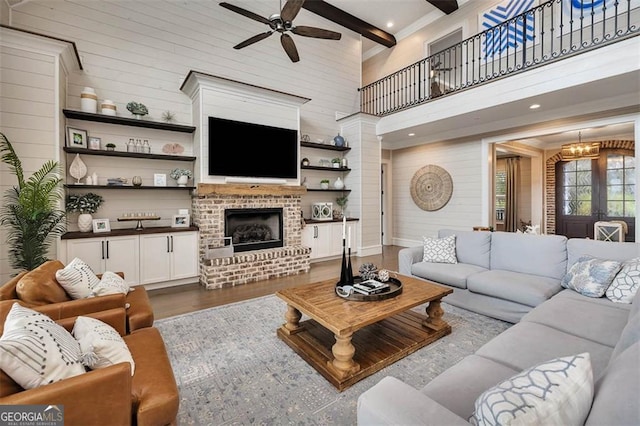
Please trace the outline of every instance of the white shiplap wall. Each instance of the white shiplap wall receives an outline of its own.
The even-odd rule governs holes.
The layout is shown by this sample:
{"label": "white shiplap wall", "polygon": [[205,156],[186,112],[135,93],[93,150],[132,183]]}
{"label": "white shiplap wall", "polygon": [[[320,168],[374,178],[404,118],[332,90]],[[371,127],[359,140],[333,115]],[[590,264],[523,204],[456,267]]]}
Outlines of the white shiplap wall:
{"label": "white shiplap wall", "polygon": [[[481,165],[482,161],[480,141],[456,143],[437,143],[393,151],[393,159],[392,166],[393,204],[392,208],[394,221],[393,244],[404,246],[421,245],[423,236],[436,237],[438,230],[444,228],[466,230],[481,224]],[[453,192],[450,200],[442,209],[430,212],[422,210],[414,203],[410,193],[411,179],[419,169],[430,164],[438,165],[443,168],[450,174],[453,181]]]}

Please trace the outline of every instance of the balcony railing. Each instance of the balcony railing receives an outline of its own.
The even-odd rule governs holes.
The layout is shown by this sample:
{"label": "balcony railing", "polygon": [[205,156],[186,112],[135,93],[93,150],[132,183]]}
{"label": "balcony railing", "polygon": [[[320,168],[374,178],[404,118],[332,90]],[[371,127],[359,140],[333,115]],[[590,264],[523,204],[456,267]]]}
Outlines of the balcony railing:
{"label": "balcony railing", "polygon": [[[637,0],[622,0],[595,2],[585,2],[578,0],[550,0],[485,31],[417,62],[360,89],[361,112],[379,116],[384,116],[419,105],[439,97],[448,95],[537,67],[632,37],[639,35],[640,8]],[[579,5],[590,3],[590,7],[575,9],[575,3]]]}

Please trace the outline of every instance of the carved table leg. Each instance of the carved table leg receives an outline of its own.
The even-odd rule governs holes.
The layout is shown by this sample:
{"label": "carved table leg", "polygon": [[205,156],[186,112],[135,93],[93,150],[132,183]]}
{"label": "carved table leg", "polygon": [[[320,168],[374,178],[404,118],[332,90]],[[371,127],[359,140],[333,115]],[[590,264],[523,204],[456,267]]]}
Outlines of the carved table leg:
{"label": "carved table leg", "polygon": [[353,361],[353,357],[355,353],[355,347],[351,344],[352,334],[344,336],[335,336],[336,342],[332,347],[332,351],[334,358],[332,361],[328,361],[328,367],[340,378],[344,378],[359,371],[361,366]]}
{"label": "carved table leg", "polygon": [[282,325],[282,330],[288,335],[296,333],[302,330],[304,327],[300,325],[299,321],[300,321],[302,315],[301,312],[291,305],[287,305],[287,311],[285,314],[286,323]]}
{"label": "carved table leg", "polygon": [[424,322],[423,325],[434,330],[439,330],[449,325],[442,318],[444,314],[444,311],[441,306],[441,299],[430,301],[426,309],[427,317]]}

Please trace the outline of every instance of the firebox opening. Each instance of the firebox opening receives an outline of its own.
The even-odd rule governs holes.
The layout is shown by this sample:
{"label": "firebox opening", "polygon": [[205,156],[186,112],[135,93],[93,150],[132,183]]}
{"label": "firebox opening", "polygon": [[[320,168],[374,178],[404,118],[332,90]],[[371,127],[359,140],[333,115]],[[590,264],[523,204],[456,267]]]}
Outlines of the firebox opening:
{"label": "firebox opening", "polygon": [[258,208],[256,209],[225,209],[225,237],[231,237],[234,248],[234,252],[238,252],[279,247],[284,247],[283,236],[283,208]]}

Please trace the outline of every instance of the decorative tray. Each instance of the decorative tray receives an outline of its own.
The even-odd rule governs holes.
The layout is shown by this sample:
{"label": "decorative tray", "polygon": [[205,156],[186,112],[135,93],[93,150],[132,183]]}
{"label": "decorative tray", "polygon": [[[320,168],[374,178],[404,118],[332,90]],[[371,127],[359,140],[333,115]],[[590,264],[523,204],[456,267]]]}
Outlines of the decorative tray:
{"label": "decorative tray", "polygon": [[[396,278],[390,277],[386,284],[389,284],[389,290],[369,295],[360,293],[353,291],[349,292],[345,292],[342,294],[338,293],[339,283],[336,284],[336,294],[344,299],[354,301],[377,301],[395,297],[402,293],[402,282]],[[361,276],[354,276],[354,284],[360,283],[364,281]]]}

